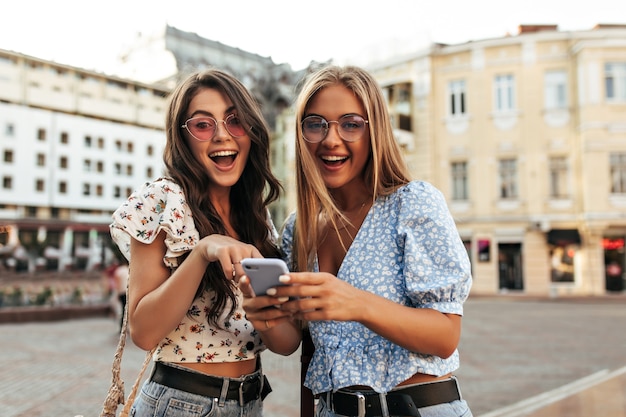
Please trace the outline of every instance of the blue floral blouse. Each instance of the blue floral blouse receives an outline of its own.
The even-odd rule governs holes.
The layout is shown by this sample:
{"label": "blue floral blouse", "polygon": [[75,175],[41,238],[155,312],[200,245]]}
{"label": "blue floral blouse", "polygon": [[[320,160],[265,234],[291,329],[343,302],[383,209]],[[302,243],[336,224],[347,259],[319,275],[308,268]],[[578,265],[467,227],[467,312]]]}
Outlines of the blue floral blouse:
{"label": "blue floral blouse", "polygon": [[[434,309],[441,312],[462,315],[464,302],[468,296],[472,282],[469,258],[443,196],[435,187],[425,182],[413,181],[388,196],[378,198],[370,210],[344,259],[336,276],[357,288],[366,290],[406,306]],[[408,350],[393,343],[357,322],[313,321],[308,324],[315,347],[315,351],[304,384],[316,394],[354,385],[370,386],[377,392],[387,392],[417,372],[439,376],[452,372],[459,367],[459,355],[457,350],[447,359]],[[281,244],[288,261],[291,260],[295,213],[291,213],[286,223]]]}

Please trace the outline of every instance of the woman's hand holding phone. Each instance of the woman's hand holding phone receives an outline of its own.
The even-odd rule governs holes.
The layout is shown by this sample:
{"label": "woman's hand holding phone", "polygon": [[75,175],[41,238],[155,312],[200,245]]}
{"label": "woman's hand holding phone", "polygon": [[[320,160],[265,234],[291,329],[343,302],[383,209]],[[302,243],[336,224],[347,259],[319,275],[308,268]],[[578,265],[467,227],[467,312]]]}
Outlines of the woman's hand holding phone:
{"label": "woman's hand holding phone", "polygon": [[283,260],[276,258],[244,258],[241,262],[244,273],[249,279],[256,296],[266,295],[269,288],[275,287],[284,284],[280,282],[279,276],[289,273],[289,269]]}
{"label": "woman's hand holding phone", "polygon": [[[244,307],[247,317],[259,331],[263,331],[268,330],[284,320],[291,320],[291,314],[280,309],[280,305],[289,300],[287,297],[273,297],[271,294],[274,287],[286,285],[280,281],[280,276],[289,273],[287,266],[281,259],[271,258],[246,258],[241,261],[244,274],[239,283],[239,287],[244,296]],[[258,325],[259,321],[263,324]]]}

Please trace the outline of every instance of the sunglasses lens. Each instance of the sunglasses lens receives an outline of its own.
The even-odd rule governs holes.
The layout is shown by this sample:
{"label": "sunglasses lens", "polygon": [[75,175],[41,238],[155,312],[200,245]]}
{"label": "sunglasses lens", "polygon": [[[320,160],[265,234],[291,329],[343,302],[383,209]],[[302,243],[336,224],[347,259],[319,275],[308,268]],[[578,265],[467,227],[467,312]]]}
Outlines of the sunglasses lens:
{"label": "sunglasses lens", "polygon": [[208,117],[201,117],[188,120],[186,123],[187,128],[192,135],[199,140],[204,141],[212,140],[211,139],[215,133],[217,123],[215,119]]}
{"label": "sunglasses lens", "polygon": [[232,115],[226,118],[226,127],[230,134],[236,137],[244,136],[246,132],[244,127],[240,119],[236,115]]}
{"label": "sunglasses lens", "polygon": [[[215,135],[217,128],[218,121],[211,117],[196,117],[188,120],[184,126],[190,132],[192,136],[201,141],[210,141]],[[242,124],[240,119],[236,115],[231,115],[222,123],[224,123],[229,134],[235,137],[245,136],[246,132],[245,128]]]}

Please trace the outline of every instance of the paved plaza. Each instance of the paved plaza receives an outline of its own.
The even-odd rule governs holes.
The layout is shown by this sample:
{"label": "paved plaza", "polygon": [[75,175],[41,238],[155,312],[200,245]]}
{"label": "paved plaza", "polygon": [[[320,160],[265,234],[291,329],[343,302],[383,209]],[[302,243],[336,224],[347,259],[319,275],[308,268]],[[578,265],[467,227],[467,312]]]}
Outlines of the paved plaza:
{"label": "paved plaza", "polygon": [[[469,402],[475,417],[496,417],[529,415],[558,417],[562,414],[540,414],[541,410],[567,409],[554,402],[594,385],[614,374],[625,375],[626,359],[626,296],[565,300],[535,300],[522,297],[504,296],[500,298],[470,298],[466,306],[461,346],[461,367],[457,373],[465,399]],[[98,417],[111,380],[110,368],[117,343],[117,319],[99,317],[43,323],[1,324],[0,329],[3,348],[0,352],[0,417]],[[270,417],[297,417],[299,413],[299,353],[286,357],[265,353],[264,367],[275,391],[265,400],[265,416]],[[128,340],[121,368],[127,396],[146,355]],[[621,414],[606,413],[597,415],[621,417],[626,414],[625,404]],[[618,388],[617,394],[626,405],[623,393]],[[561,415],[576,416],[571,411]]]}

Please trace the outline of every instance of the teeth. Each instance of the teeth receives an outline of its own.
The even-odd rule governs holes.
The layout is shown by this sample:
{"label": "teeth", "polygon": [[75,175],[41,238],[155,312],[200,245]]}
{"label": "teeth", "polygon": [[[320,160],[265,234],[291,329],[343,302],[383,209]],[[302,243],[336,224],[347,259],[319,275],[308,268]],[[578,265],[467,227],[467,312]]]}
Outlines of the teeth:
{"label": "teeth", "polygon": [[322,159],[330,162],[339,161],[346,159],[348,158],[344,156],[323,156]]}
{"label": "teeth", "polygon": [[211,157],[224,157],[236,155],[237,152],[235,151],[219,151],[208,155]]}

